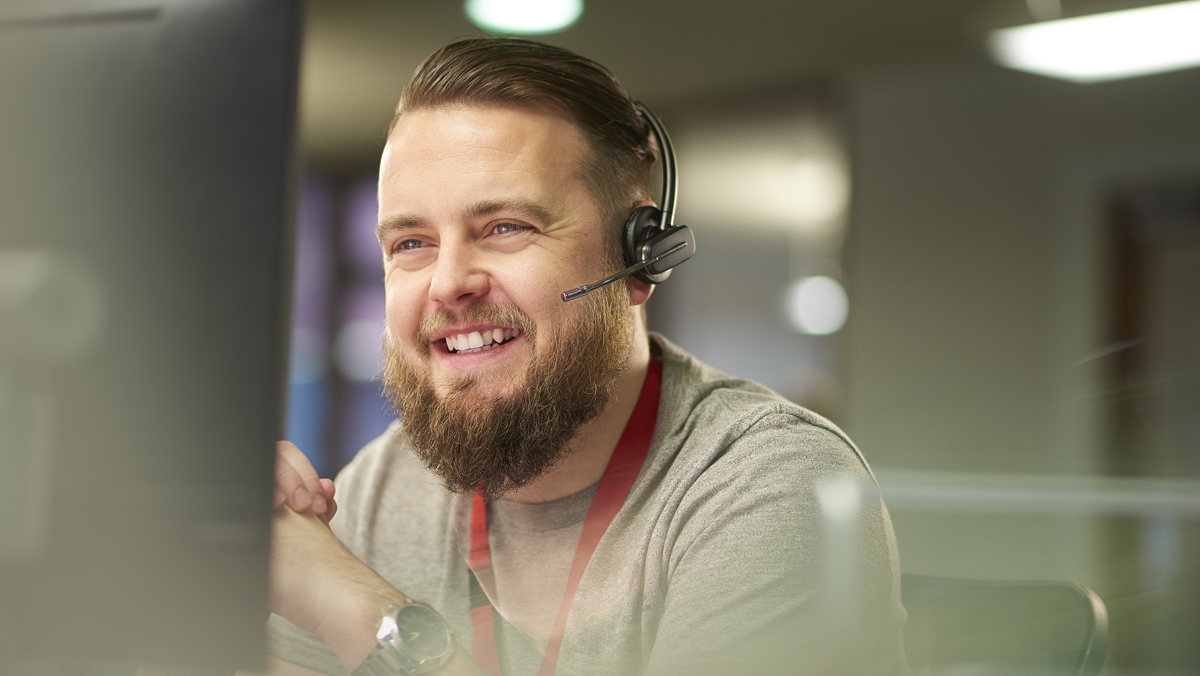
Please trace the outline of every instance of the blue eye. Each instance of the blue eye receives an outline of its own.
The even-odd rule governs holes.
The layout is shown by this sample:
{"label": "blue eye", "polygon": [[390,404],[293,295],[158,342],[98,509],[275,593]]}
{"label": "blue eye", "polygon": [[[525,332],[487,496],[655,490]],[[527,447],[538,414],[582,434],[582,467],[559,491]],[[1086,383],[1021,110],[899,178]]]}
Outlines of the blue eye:
{"label": "blue eye", "polygon": [[393,251],[411,251],[423,247],[424,243],[420,240],[416,239],[405,239],[398,242],[394,247]]}
{"label": "blue eye", "polygon": [[495,226],[494,231],[495,234],[504,235],[511,234],[526,229],[526,226],[517,223],[507,222],[501,222]]}

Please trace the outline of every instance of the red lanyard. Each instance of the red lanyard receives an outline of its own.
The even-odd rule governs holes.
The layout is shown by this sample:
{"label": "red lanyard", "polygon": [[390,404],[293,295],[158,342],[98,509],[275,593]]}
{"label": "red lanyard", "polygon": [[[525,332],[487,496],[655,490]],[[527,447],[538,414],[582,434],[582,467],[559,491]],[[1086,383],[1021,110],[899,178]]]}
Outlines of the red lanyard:
{"label": "red lanyard", "polygon": [[[661,384],[662,364],[651,357],[650,366],[635,408],[609,461],[586,516],[574,556],[562,602],[537,676],[553,676],[570,609],[583,574],[600,540],[622,505],[646,458],[656,422]],[[478,583],[477,574],[491,567],[491,556],[488,535],[486,502],[480,493],[476,493],[472,507],[471,546],[469,558],[471,599],[471,616],[473,627],[473,655],[477,664],[492,676],[502,676],[495,636],[495,610]]]}

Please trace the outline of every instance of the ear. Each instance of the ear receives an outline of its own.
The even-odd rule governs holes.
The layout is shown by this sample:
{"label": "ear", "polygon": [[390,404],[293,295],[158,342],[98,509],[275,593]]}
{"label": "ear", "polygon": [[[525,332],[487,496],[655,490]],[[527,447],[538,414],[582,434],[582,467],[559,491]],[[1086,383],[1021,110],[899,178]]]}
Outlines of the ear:
{"label": "ear", "polygon": [[[629,293],[631,306],[637,306],[646,302],[652,294],[655,285],[646,283],[639,280],[635,277],[631,276],[626,279],[627,286]],[[642,206],[658,206],[653,200],[645,199],[631,206],[631,213]]]}
{"label": "ear", "polygon": [[[629,293],[631,306],[637,306],[646,302],[653,292],[655,285],[646,283],[639,280],[635,277],[631,276],[627,278],[626,282]],[[631,212],[643,206],[658,206],[653,200],[645,199],[632,206]]]}
{"label": "ear", "polygon": [[631,306],[641,305],[647,301],[653,292],[655,285],[646,283],[639,280],[632,276],[625,279],[629,293],[630,301]]}

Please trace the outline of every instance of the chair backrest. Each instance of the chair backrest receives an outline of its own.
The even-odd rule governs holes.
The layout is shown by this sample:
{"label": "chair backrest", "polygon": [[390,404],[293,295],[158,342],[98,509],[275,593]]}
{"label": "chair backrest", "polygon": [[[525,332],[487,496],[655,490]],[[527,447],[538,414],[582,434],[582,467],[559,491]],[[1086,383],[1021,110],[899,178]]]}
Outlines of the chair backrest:
{"label": "chair backrest", "polygon": [[1096,676],[1103,664],[1107,646],[1108,621],[1105,605],[1094,592],[1078,584],[1062,582],[1026,582],[986,581],[906,575],[902,576],[902,600],[909,614],[905,637],[907,656],[915,676],[934,674],[1020,674],[1024,676]]}

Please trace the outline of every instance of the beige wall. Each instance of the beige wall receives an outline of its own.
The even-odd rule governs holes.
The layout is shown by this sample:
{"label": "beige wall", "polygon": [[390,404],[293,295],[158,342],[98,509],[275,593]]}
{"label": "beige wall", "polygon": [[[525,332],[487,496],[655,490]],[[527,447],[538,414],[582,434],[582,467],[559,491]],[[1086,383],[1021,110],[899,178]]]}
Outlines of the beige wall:
{"label": "beige wall", "polygon": [[[1200,182],[1200,69],[1087,87],[1011,72],[981,63],[928,63],[861,72],[849,79],[854,192],[845,261],[851,312],[841,346],[845,388],[844,425],[874,465],[892,510],[904,572],[983,578],[1057,578],[1080,581],[1100,591],[1113,615],[1112,668],[1194,664],[1200,597],[1200,515],[1195,477],[1161,477],[1145,483],[1099,478],[1106,470],[1103,397],[1105,360],[1084,358],[1107,342],[1109,223],[1105,203],[1114,188],[1164,181]],[[1152,572],[1164,555],[1168,557],[1166,577]]]}
{"label": "beige wall", "polygon": [[1104,286],[1101,199],[1106,183],[1200,174],[1200,70],[1082,87],[983,64],[931,64],[863,72],[851,80],[854,141],[854,199],[846,265],[853,308],[844,342],[847,386],[846,426],[879,466],[935,470],[1011,472],[1087,472],[1096,469],[1096,446],[1075,396],[1085,394],[1095,381],[1077,361],[1104,342],[1103,316],[1097,307]]}

